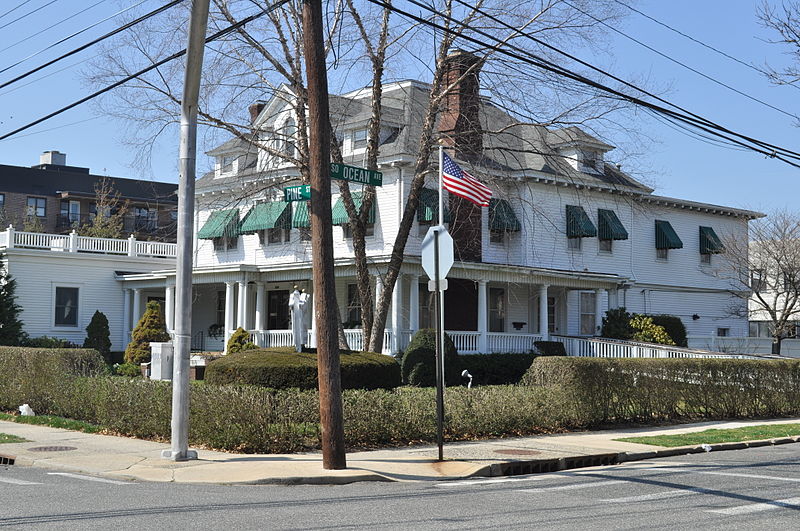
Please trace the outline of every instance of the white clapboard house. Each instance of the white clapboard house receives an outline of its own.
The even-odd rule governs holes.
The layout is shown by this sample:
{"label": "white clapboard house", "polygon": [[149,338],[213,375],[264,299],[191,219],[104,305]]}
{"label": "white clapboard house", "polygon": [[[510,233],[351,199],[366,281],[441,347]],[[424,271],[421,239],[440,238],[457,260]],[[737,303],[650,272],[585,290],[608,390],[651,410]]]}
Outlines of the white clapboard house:
{"label": "white clapboard house", "polygon": [[[693,336],[747,336],[748,320],[732,316],[731,306],[742,302],[729,294],[729,284],[713,275],[724,234],[746,234],[748,222],[760,213],[657,195],[605,159],[613,147],[576,127],[550,129],[520,123],[479,95],[478,74],[467,76],[447,101],[437,123],[451,156],[466,170],[494,190],[490,207],[481,209],[454,196],[445,195],[445,220],[456,244],[456,261],[449,275],[445,303],[445,326],[461,352],[530,351],[535,340],[571,336],[595,336],[606,309],[622,306],[633,312],[677,314]],[[193,277],[193,347],[221,351],[225,338],[239,325],[250,331],[259,345],[291,344],[288,299],[294,285],[313,293],[308,208],[305,202],[284,203],[281,188],[300,183],[297,168],[254,147],[253,143],[236,137],[208,153],[215,159],[215,170],[197,180],[195,255]],[[369,221],[366,249],[376,292],[380,290],[411,181],[430,86],[415,80],[384,85],[379,168],[384,174]],[[386,353],[402,351],[415,330],[434,325],[426,277],[420,265],[420,244],[427,230],[438,219],[437,176],[431,173],[412,227],[385,334]],[[148,270],[120,263],[106,289],[126,333],[150,297],[164,297],[169,327],[174,319],[174,262],[163,266],[146,263]],[[352,240],[345,211],[333,184],[333,232],[337,300],[351,348],[362,346],[359,326],[362,309],[357,296]],[[365,156],[370,90],[363,90],[331,97],[332,117],[345,162],[361,167]],[[283,95],[251,107],[253,140],[292,152],[296,146],[285,137],[297,129],[288,88]],[[449,56],[450,80],[457,79],[476,58],[462,52]],[[95,299],[80,296],[81,316],[92,315]],[[360,186],[352,185],[357,204]],[[307,314],[313,339],[312,311]]]}

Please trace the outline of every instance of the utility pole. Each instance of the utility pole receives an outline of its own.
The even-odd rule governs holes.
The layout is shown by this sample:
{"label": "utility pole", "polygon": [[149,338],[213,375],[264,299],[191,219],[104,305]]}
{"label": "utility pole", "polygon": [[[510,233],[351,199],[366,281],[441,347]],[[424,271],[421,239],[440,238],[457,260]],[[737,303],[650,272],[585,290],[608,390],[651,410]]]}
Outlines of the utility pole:
{"label": "utility pole", "polygon": [[330,180],[329,113],[327,78],[323,41],[321,0],[303,0],[303,39],[307,81],[308,114],[311,118],[309,130],[309,167],[312,198],[311,203],[312,260],[315,301],[314,305],[316,322],[320,416],[322,432],[323,467],[327,469],[345,469],[346,465],[338,340],[337,320],[332,313],[338,311],[335,298]]}
{"label": "utility pole", "polygon": [[176,268],[176,283],[175,348],[174,352],[171,433],[171,449],[162,451],[162,457],[178,461],[196,459],[197,453],[188,449],[189,401],[189,367],[191,332],[193,230],[196,157],[197,114],[200,80],[204,52],[209,6],[209,0],[193,0],[188,37],[183,94],[181,102],[180,149],[180,170],[178,193],[178,221],[177,234],[178,248]]}

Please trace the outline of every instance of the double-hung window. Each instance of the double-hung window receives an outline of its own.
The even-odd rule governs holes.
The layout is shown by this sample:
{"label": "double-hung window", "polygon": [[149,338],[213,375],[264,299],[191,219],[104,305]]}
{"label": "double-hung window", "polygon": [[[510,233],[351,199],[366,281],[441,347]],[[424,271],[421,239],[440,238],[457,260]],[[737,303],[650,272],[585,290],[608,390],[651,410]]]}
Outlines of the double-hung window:
{"label": "double-hung window", "polygon": [[46,199],[39,197],[27,197],[27,216],[31,217],[35,216],[44,218],[46,215]]}

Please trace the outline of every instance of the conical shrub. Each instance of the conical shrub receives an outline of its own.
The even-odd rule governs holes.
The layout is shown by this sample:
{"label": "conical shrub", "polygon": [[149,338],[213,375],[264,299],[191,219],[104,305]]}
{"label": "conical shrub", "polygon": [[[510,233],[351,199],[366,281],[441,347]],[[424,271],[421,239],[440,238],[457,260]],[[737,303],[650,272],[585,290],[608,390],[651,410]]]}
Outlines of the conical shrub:
{"label": "conical shrub", "polygon": [[149,343],[152,342],[165,342],[171,340],[166,330],[166,323],[158,302],[154,301],[148,302],[144,313],[132,333],[132,340],[128,345],[125,352],[125,362],[134,364],[145,363],[150,360],[151,353]]}
{"label": "conical shrub", "polygon": [[89,324],[86,329],[87,336],[83,344],[83,348],[92,348],[96,350],[108,361],[110,355],[111,345],[109,325],[107,317],[100,311],[96,310]]}

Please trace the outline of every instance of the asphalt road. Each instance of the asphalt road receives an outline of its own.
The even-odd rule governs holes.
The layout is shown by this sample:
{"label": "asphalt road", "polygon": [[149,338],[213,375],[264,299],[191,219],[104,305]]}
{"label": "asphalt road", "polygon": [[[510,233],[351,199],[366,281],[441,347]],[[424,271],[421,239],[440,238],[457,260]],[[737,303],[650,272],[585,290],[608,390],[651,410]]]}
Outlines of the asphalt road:
{"label": "asphalt road", "polygon": [[0,467],[0,526],[43,529],[295,529],[300,530],[363,528],[376,529],[477,529],[503,528],[526,529],[789,529],[800,528],[800,444],[684,456],[550,474],[444,482],[408,483],[363,483],[341,486],[233,486],[122,482],[27,467]]}

